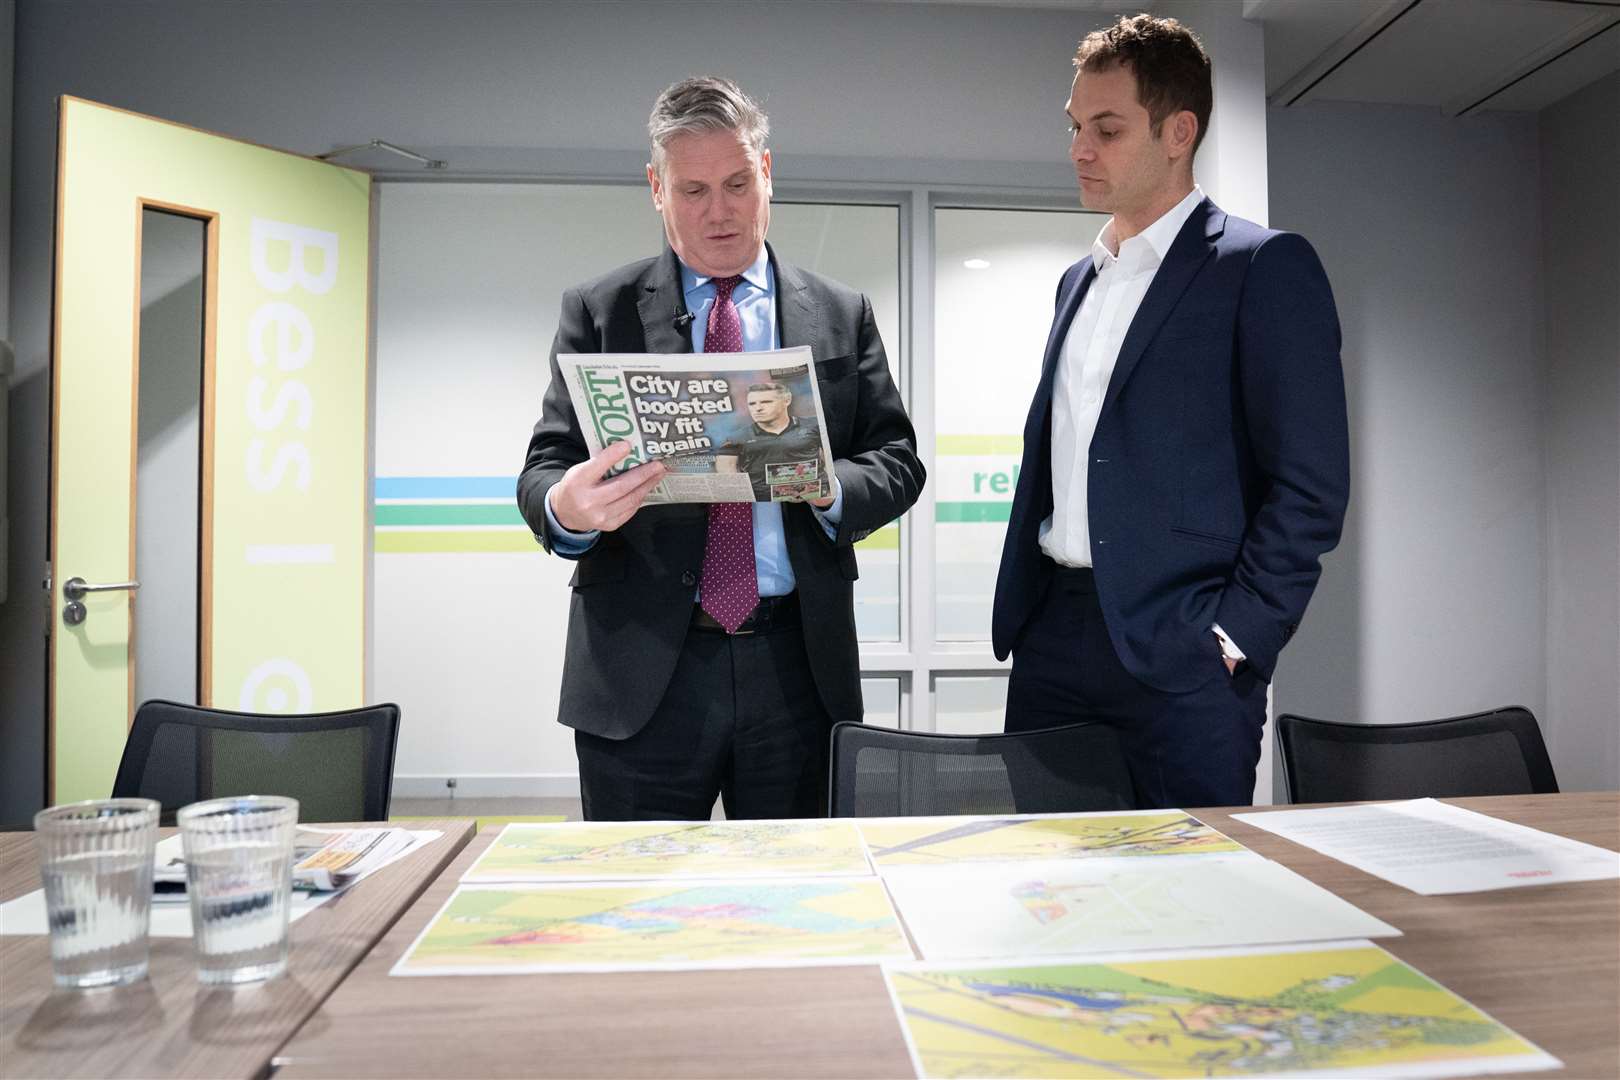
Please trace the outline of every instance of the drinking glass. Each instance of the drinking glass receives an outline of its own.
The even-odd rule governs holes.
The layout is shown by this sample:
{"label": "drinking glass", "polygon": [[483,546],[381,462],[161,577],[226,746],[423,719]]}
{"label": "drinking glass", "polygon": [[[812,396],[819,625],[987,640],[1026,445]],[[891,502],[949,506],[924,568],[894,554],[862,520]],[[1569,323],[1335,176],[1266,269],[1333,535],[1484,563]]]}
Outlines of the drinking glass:
{"label": "drinking glass", "polygon": [[178,814],[187,872],[187,884],[199,981],[210,984],[251,982],[273,978],[286,971],[291,878],[298,807],[296,799],[277,796],[248,796],[210,800],[183,807]]}
{"label": "drinking glass", "polygon": [[34,826],[45,895],[54,981],[58,986],[70,988],[128,984],[146,977],[149,960],[148,937],[155,847],[161,805],[153,800],[133,798],[88,801],[48,808],[35,815]]}

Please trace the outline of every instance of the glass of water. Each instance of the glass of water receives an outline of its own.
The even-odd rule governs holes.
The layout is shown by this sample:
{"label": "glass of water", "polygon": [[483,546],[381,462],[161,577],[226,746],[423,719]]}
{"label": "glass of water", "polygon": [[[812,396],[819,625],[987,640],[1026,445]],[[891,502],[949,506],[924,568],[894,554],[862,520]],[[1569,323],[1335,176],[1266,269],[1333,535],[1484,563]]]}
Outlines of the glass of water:
{"label": "glass of water", "polygon": [[210,984],[249,982],[274,978],[286,971],[291,878],[298,807],[296,799],[276,796],[249,796],[210,800],[190,805],[177,812],[187,871],[187,884],[199,981]]}
{"label": "glass of water", "polygon": [[154,860],[160,805],[153,800],[133,798],[88,801],[44,809],[34,817],[36,843],[40,855],[55,984],[66,988],[127,984],[146,977],[149,959],[148,937]]}

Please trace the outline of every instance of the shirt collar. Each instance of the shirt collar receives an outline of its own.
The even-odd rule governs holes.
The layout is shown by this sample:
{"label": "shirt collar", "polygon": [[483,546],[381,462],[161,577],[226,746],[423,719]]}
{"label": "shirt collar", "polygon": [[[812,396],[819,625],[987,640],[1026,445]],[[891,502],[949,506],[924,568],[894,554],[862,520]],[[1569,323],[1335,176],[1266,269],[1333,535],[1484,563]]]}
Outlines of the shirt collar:
{"label": "shirt collar", "polygon": [[[768,251],[762,243],[758,256],[753,263],[741,272],[741,277],[763,293],[770,293],[770,268]],[[679,259],[680,264],[683,289],[683,294],[690,296],[713,281],[712,277],[699,274]]]}
{"label": "shirt collar", "polygon": [[1095,268],[1100,271],[1119,260],[1132,269],[1146,269],[1160,264],[1193,211],[1205,198],[1200,186],[1196,185],[1189,194],[1142,232],[1121,244],[1119,255],[1115,256],[1110,249],[1113,226],[1112,217],[1104,226],[1093,243],[1091,252]]}

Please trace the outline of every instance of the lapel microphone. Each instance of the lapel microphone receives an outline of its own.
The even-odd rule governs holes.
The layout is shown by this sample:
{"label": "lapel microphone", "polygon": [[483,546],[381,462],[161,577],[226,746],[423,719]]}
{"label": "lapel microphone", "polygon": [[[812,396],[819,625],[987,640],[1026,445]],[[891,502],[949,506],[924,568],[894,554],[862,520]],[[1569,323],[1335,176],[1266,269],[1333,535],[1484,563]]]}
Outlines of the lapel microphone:
{"label": "lapel microphone", "polygon": [[673,327],[678,330],[684,330],[688,328],[694,320],[694,316],[689,312],[678,312],[673,316],[672,323]]}

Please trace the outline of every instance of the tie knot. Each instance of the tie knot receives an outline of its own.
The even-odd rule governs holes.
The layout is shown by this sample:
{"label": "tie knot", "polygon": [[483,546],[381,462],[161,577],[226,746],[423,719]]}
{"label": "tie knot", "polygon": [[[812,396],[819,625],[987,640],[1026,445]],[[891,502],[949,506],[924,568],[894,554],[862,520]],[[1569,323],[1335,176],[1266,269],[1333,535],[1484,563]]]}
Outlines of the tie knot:
{"label": "tie knot", "polygon": [[723,302],[729,298],[736,287],[744,279],[740,274],[724,277],[716,277],[712,279],[716,289],[718,301]]}

